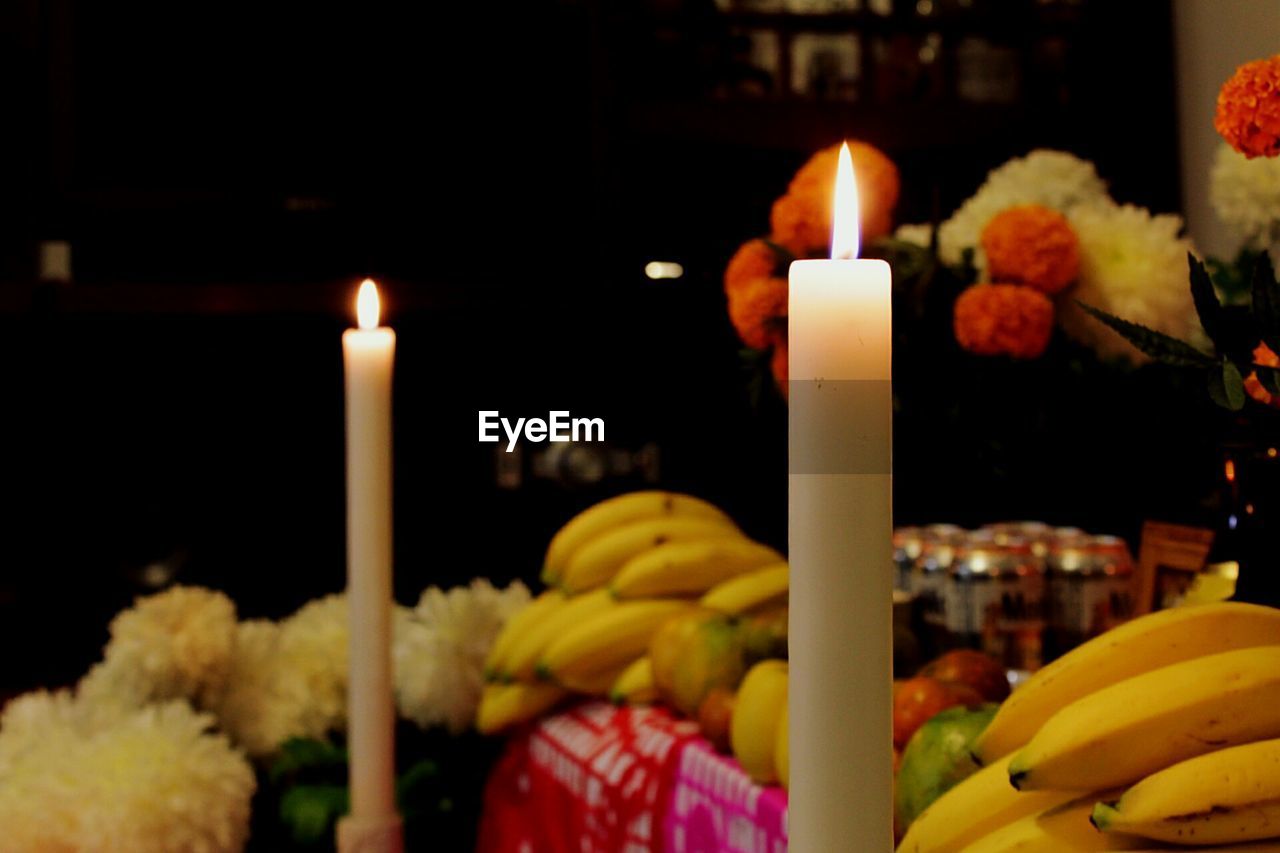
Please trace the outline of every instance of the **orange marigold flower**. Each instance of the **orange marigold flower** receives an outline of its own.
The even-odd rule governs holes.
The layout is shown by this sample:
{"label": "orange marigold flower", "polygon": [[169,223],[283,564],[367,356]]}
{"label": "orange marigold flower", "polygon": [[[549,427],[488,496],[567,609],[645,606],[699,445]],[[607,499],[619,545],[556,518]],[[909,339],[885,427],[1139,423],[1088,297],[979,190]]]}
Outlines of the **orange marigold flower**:
{"label": "orange marigold flower", "polygon": [[979,355],[1006,355],[1016,358],[1036,358],[1044,352],[1052,332],[1054,316],[1053,304],[1045,294],[1031,288],[1008,284],[978,284],[969,288],[958,297],[954,306],[954,330],[957,340],[964,349]]}
{"label": "orange marigold flower", "polygon": [[1065,216],[1057,211],[1040,205],[1031,204],[1011,207],[994,216],[985,227],[981,235],[981,243],[988,262],[987,272],[991,279],[1026,285],[1048,294],[1058,293],[1076,279],[1079,273],[1080,259],[1078,238]]}
{"label": "orange marigold flower", "polygon": [[[771,222],[774,239],[800,257],[816,254],[826,254],[831,240],[835,180],[840,146],[836,145],[816,153],[795,175],[786,194],[773,203]],[[890,159],[875,147],[859,141],[848,141],[858,187],[862,239],[863,243],[888,234],[892,229],[892,214],[900,193],[900,182],[897,167]]]}
{"label": "orange marigold flower", "polygon": [[[1249,397],[1262,404],[1280,408],[1280,398],[1270,393],[1262,383],[1256,371],[1252,371],[1244,378],[1244,387]],[[1253,359],[1255,364],[1271,367],[1280,368],[1280,357],[1264,343],[1260,343],[1253,351]]]}
{"label": "orange marigold flower", "polygon": [[779,273],[777,255],[767,242],[761,239],[753,239],[740,246],[728,263],[724,276],[724,285],[727,293],[742,287],[749,282],[756,279],[772,277]]}
{"label": "orange marigold flower", "polygon": [[1260,156],[1272,157],[1280,153],[1280,55],[1266,59],[1258,60],[1241,65],[1222,87],[1218,95],[1214,126],[1218,132],[1232,147],[1249,158]]}
{"label": "orange marigold flower", "polygon": [[749,280],[728,292],[728,310],[731,321],[743,342],[749,347],[757,349],[767,348],[780,328],[785,328],[788,309],[788,283],[785,278],[773,277],[763,277]]}
{"label": "orange marigold flower", "polygon": [[789,383],[789,350],[785,336],[775,342],[771,358],[771,369],[776,384],[784,399],[788,397]]}

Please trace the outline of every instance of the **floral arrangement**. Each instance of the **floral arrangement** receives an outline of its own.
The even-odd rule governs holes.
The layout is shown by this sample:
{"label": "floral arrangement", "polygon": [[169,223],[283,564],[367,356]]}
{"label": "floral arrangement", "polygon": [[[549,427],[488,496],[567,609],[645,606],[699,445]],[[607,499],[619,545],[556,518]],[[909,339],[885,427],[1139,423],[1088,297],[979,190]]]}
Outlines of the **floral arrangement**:
{"label": "floral arrangement", "polygon": [[[883,257],[895,266],[895,287],[901,291],[923,285],[947,292],[945,308],[954,345],[973,355],[1021,360],[1038,359],[1048,350],[1055,330],[1102,361],[1138,366],[1150,357],[1120,334],[1093,321],[1078,303],[1124,314],[1163,334],[1196,340],[1201,337],[1191,296],[1185,287],[1186,257],[1193,247],[1183,235],[1182,218],[1114,201],[1093,164],[1062,151],[1036,150],[994,169],[977,191],[940,225],[902,225],[890,236],[892,213],[900,192],[899,171],[885,155],[866,143],[850,142],[862,205],[863,243],[869,255]],[[727,263],[724,279],[729,317],[742,342],[759,360],[767,356],[776,385],[785,393],[786,357],[787,266],[795,258],[825,255],[830,238],[832,193],[837,147],[820,150],[797,173],[786,193],[773,204],[770,236],[745,242]]]}
{"label": "floral arrangement", "polygon": [[[113,619],[103,659],[72,689],[33,692],[11,701],[0,718],[0,820],[7,843],[24,850],[238,851],[249,835],[252,799],[258,786],[253,763],[269,768],[273,784],[316,763],[345,770],[345,753],[327,741],[345,726],[348,624],[346,599],[338,594],[312,601],[283,621],[238,620],[234,603],[220,592],[181,585],[141,599]],[[499,589],[482,579],[465,587],[426,590],[415,608],[396,609],[394,646],[396,699],[399,715],[423,729],[442,727],[452,735],[471,727],[479,699],[484,656],[506,620],[531,598],[523,583]],[[345,790],[340,773],[332,786],[285,789],[279,811],[300,821],[307,837],[318,837],[345,808]]]}
{"label": "floral arrangement", "polygon": [[[785,392],[787,377],[787,327],[788,293],[787,268],[796,258],[821,257],[828,255],[832,229],[833,209],[832,194],[840,146],[836,145],[817,152],[797,172],[784,194],[774,202],[770,217],[771,235],[745,242],[729,261],[724,277],[729,316],[744,345],[768,355],[776,385]],[[872,145],[851,139],[849,145],[855,171],[861,209],[861,237],[864,244],[889,234],[900,189],[898,170],[892,161]]]}
{"label": "floral arrangement", "polygon": [[[1208,342],[1173,334],[1128,311],[1082,299],[1082,308],[1150,357],[1172,365],[1203,370],[1211,398],[1222,407],[1235,411],[1243,408],[1249,398],[1276,407],[1280,389],[1280,289],[1271,260],[1280,228],[1280,56],[1244,64],[1223,84],[1218,97],[1214,125],[1226,144],[1218,150],[1211,176],[1211,199],[1221,218],[1238,231],[1244,250],[1233,266],[1219,263],[1210,268],[1189,254],[1189,293]],[[1245,289],[1231,286],[1245,279],[1247,292],[1237,305],[1224,304],[1212,272],[1217,271],[1227,293]]]}

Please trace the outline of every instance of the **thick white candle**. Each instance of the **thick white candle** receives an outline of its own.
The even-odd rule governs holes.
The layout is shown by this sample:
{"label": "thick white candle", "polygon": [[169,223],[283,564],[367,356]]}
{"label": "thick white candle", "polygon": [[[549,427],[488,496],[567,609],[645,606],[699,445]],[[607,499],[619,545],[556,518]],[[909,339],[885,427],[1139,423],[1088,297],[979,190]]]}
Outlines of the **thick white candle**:
{"label": "thick white candle", "polygon": [[343,853],[395,853],[403,848],[401,825],[394,798],[394,713],[391,658],[392,570],[391,395],[395,334],[391,329],[378,326],[379,308],[376,286],[368,279],[361,285],[357,299],[359,327],[343,334],[346,402],[348,581],[347,585],[350,619],[348,723],[350,813],[338,826],[338,848]]}
{"label": "thick white candle", "polygon": [[847,147],[841,154],[831,260],[801,260],[791,265],[789,297],[789,559],[792,571],[789,627],[790,849],[793,853],[872,852],[892,850],[892,564],[891,471],[892,390],[891,381],[891,273],[883,260],[856,260],[858,236],[856,187]]}

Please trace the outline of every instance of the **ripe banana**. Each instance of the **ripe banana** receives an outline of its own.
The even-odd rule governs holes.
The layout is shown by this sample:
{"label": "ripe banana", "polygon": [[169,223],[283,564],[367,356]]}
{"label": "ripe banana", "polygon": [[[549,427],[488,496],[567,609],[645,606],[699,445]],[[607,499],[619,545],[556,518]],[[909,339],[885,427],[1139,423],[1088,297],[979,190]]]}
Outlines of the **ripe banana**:
{"label": "ripe banana", "polygon": [[1149,776],[1125,792],[1116,803],[1097,803],[1092,813],[1093,823],[1104,831],[1117,831],[1165,842],[1202,845],[1266,839],[1280,836],[1280,740],[1273,739],[1224,749],[1181,762]]}
{"label": "ripe banana", "polygon": [[785,603],[789,590],[789,566],[782,562],[742,574],[719,583],[706,592],[700,601],[700,606],[730,615],[739,615],[758,608],[777,603]]}
{"label": "ripe banana", "polygon": [[1031,815],[1035,815],[1078,798],[1079,792],[1046,791],[1020,793],[1009,784],[1008,765],[1013,756],[1006,757],[976,772],[946,792],[923,811],[910,825],[897,849],[898,853],[957,853],[969,844],[1006,825]]}
{"label": "ripe banana", "polygon": [[1095,796],[1086,796],[1015,820],[962,848],[963,853],[1057,853],[1083,851],[1134,850],[1143,846],[1144,842],[1131,836],[1099,832],[1090,822],[1090,814]]}
{"label": "ripe banana", "polygon": [[503,672],[509,671],[507,666],[510,655],[529,630],[535,625],[550,617],[551,614],[567,603],[569,599],[559,590],[548,590],[537,597],[526,606],[508,619],[491,647],[484,666],[484,675],[487,680],[497,680]]}
{"label": "ripe banana", "polygon": [[778,724],[775,746],[775,764],[779,781],[783,788],[789,790],[789,719],[788,704],[784,703]]}
{"label": "ripe banana", "polygon": [[1070,704],[1051,717],[1009,764],[1010,781],[1021,790],[1064,789],[1086,791],[1127,785],[1179,762],[1217,749],[1280,736],[1280,649],[1279,645],[1229,651],[1174,664],[1105,688]]}
{"label": "ripe banana", "polygon": [[542,654],[552,642],[563,635],[566,631],[608,608],[613,602],[606,589],[567,599],[565,604],[530,626],[515,643],[506,660],[506,668],[500,672],[500,679],[531,682],[536,680],[536,665]]}
{"label": "ripe banana", "polygon": [[557,685],[545,684],[517,684],[486,684],[477,710],[476,727],[481,734],[493,734],[543,714],[567,696],[567,691]]}
{"label": "ripe banana", "polygon": [[733,752],[744,769],[753,780],[762,784],[771,784],[778,781],[777,754],[778,728],[787,699],[788,687],[788,663],[777,660],[766,660],[755,665],[747,674],[740,686],[730,725],[730,741]]}
{"label": "ripe banana", "polygon": [[[536,671],[540,677],[560,683],[583,679],[617,669],[630,663],[647,652],[652,636],[665,621],[689,609],[690,605],[685,601],[656,599],[630,602],[611,602],[598,612],[572,626],[549,644],[537,664]],[[608,596],[608,591],[600,590],[601,594]]]}
{"label": "ripe banana", "polygon": [[654,702],[658,696],[654,682],[652,658],[646,654],[624,669],[609,690],[610,699],[617,704],[648,704]]}
{"label": "ripe banana", "polygon": [[703,500],[684,494],[653,490],[628,493],[598,503],[577,514],[553,536],[545,556],[542,574],[543,581],[550,585],[558,583],[560,576],[573,552],[595,537],[613,528],[631,522],[650,518],[679,516],[718,519],[731,524],[727,516],[719,509]]}
{"label": "ripe banana", "polygon": [[720,538],[725,539],[742,538],[742,533],[728,519],[696,517],[673,516],[634,521],[612,529],[592,539],[578,549],[569,557],[559,578],[560,586],[568,593],[575,594],[607,585],[629,560],[660,545],[670,542]]}
{"label": "ripe banana", "polygon": [[619,570],[610,585],[611,592],[620,600],[650,597],[701,594],[722,581],[782,560],[782,556],[772,548],[744,538],[717,538],[688,541],[673,541],[648,550],[627,561]]}
{"label": "ripe banana", "polygon": [[595,670],[583,672],[572,672],[564,674],[556,683],[565,688],[578,693],[596,697],[609,697],[613,686],[627,669],[640,658],[601,670]]}
{"label": "ripe banana", "polygon": [[1235,602],[1227,602],[1196,607],[1164,610],[1128,622],[1084,644],[1038,671],[1005,701],[991,723],[975,743],[974,754],[981,763],[991,763],[1026,744],[1046,720],[1064,706],[1101,689],[1149,671],[1204,655],[1261,645],[1280,644],[1280,609]]}

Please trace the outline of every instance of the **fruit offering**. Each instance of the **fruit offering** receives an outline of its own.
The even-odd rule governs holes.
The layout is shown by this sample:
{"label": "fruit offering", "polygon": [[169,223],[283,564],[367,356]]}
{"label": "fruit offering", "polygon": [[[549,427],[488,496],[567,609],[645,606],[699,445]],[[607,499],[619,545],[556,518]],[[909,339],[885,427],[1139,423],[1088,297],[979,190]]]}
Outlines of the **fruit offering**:
{"label": "fruit offering", "polygon": [[541,576],[550,587],[507,623],[490,650],[484,670],[487,681],[476,725],[484,732],[496,732],[541,715],[572,694],[607,697],[617,702],[640,703],[665,700],[692,718],[703,720],[710,734],[726,749],[736,689],[752,662],[786,653],[787,570],[784,557],[777,550],[748,539],[723,510],[693,496],[654,490],[625,494],[594,505],[568,521],[550,541]]}
{"label": "fruit offering", "polygon": [[[952,787],[906,825],[899,853],[1193,849],[1280,850],[1280,611],[1251,604],[1220,602],[1154,613],[1127,623],[1086,643],[1036,673],[1009,696],[973,745],[973,757],[987,766]],[[911,755],[906,755],[898,781],[900,796]]]}

